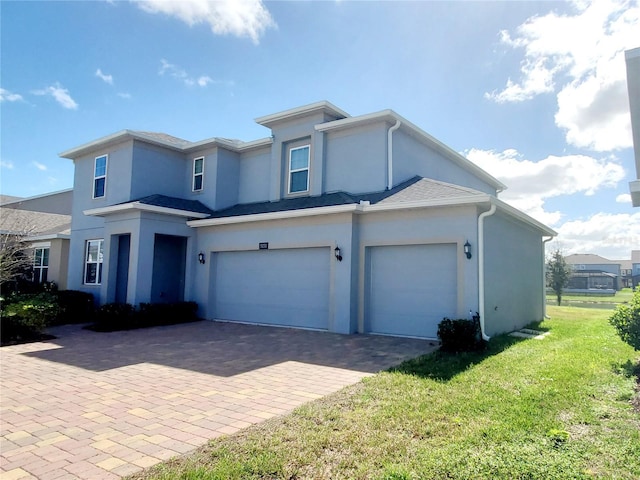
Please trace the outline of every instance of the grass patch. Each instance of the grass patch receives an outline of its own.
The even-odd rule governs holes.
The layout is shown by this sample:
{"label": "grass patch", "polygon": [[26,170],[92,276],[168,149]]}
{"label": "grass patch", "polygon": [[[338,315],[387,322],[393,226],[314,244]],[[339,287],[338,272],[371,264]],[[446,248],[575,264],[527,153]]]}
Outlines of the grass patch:
{"label": "grass patch", "polygon": [[[594,304],[603,304],[607,305],[612,304],[630,303],[634,291],[630,288],[626,288],[616,292],[616,294],[611,296],[605,295],[572,294],[562,294],[562,305],[570,306],[572,304],[576,304],[578,305],[591,303]],[[555,294],[547,294],[546,297],[547,304],[557,306],[557,300]]]}
{"label": "grass patch", "polygon": [[526,340],[505,336],[493,338],[485,351],[453,355],[439,352],[409,361],[388,372],[378,374],[333,395],[298,408],[291,414],[247,429],[235,435],[217,439],[193,453],[161,464],[131,478],[146,479],[252,479],[331,478],[396,479],[575,478],[640,479],[640,414],[632,408],[639,355],[619,339],[607,321],[607,311],[550,306],[551,319],[537,326],[551,332],[544,340]]}

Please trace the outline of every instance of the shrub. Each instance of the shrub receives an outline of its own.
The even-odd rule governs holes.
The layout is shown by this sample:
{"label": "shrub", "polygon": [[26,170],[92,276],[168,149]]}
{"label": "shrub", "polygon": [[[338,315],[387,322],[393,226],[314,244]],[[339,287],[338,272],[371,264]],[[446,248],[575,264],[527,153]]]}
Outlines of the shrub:
{"label": "shrub", "polygon": [[74,290],[64,290],[56,292],[59,308],[59,314],[54,323],[58,325],[72,323],[83,323],[91,321],[94,315],[95,309],[93,294]]}
{"label": "shrub", "polygon": [[117,303],[105,304],[96,311],[96,322],[87,328],[97,331],[108,331],[125,330],[190,322],[197,320],[197,304],[193,302],[177,302],[168,304],[161,304],[141,303],[138,309],[129,304]]}
{"label": "shrub", "polygon": [[632,346],[635,350],[640,351],[640,288],[636,288],[631,300],[628,305],[624,304],[620,304],[609,319],[610,324],[614,326],[622,340]]}
{"label": "shrub", "polygon": [[480,327],[479,318],[477,315],[473,320],[444,318],[438,325],[437,335],[441,342],[441,350],[449,352],[454,352],[471,351],[480,349],[483,345]]}
{"label": "shrub", "polygon": [[125,330],[137,327],[136,311],[133,305],[126,303],[118,303],[116,302],[103,305],[95,312],[95,321],[91,328],[92,330],[103,331]]}
{"label": "shrub", "polygon": [[42,292],[44,293],[34,294],[13,295],[6,299],[3,299],[2,306],[2,315],[0,332],[2,343],[5,343],[33,338],[42,332],[44,328],[51,324],[58,314],[59,310],[56,297],[53,293]]}

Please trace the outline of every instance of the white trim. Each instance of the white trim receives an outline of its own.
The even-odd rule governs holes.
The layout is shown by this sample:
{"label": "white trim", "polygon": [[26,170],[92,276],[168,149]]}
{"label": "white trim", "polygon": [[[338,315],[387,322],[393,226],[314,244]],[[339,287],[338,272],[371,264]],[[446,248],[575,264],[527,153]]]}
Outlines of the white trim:
{"label": "white trim", "polygon": [[314,113],[317,111],[329,113],[331,115],[337,117],[351,117],[348,113],[344,111],[327,101],[322,101],[294,108],[280,112],[256,118],[255,122],[266,127],[269,127],[274,124],[283,121],[292,120],[296,118]]}
{"label": "white trim", "polygon": [[27,237],[27,241],[43,241],[57,239],[70,239],[70,234],[66,234],[56,233],[57,234],[52,234],[36,235],[31,237]]}
{"label": "white trim", "polygon": [[[193,158],[192,177],[192,192],[200,192],[204,190],[204,181],[205,159],[204,155],[202,156]],[[202,160],[202,170],[200,173],[196,173],[196,163],[198,160]],[[201,176],[201,185],[199,189],[195,189],[196,176]]]}
{"label": "white trim", "polygon": [[452,198],[423,201],[407,202],[370,205],[367,201],[359,204],[352,204],[291,210],[216,218],[210,218],[188,221],[187,225],[191,227],[200,227],[274,220],[279,219],[294,218],[350,212],[361,214],[386,211],[455,206],[488,204],[489,208],[494,205],[507,214],[539,230],[546,236],[557,236],[556,232],[534,219],[488,194],[465,196]]}
{"label": "white trim", "polygon": [[190,218],[206,218],[210,214],[183,210],[146,204],[137,201],[128,203],[92,209],[84,210],[82,214],[89,216],[104,216],[115,213],[133,210],[137,210],[155,213],[187,217]]}
{"label": "white trim", "polygon": [[[311,148],[310,144],[308,144],[289,148],[288,153],[287,184],[288,182],[287,191],[288,195],[294,195],[301,194],[309,192],[310,178]],[[307,164],[306,168],[293,169],[291,168],[292,156],[293,151],[307,149]],[[291,187],[292,174],[305,171],[307,171],[306,189],[292,192]]]}
{"label": "white trim", "polygon": [[[101,199],[106,197],[106,189],[108,163],[108,154],[104,154],[98,156],[94,158],[94,164],[93,185],[92,190],[93,192],[92,199]],[[97,160],[104,158],[105,162],[104,174],[99,176],[96,175]],[[104,179],[103,195],[96,197],[96,181],[100,179]]]}
{"label": "white trim", "polygon": [[274,212],[217,218],[187,221],[187,225],[191,227],[201,227],[222,225],[274,220],[292,218],[297,218],[310,216],[325,215],[349,212],[354,212],[361,207],[356,204],[343,205],[323,207],[310,208],[295,210],[289,210]]}
{"label": "white trim", "polygon": [[[96,239],[89,239],[85,240],[84,258],[83,261],[84,265],[82,283],[83,285],[96,286],[102,284],[101,279],[100,265],[103,265],[104,261],[104,238],[98,238]],[[89,246],[91,242],[99,242],[98,251],[98,258],[96,262],[89,262],[88,260]],[[96,272],[96,283],[87,283],[86,280],[87,271],[87,267],[89,263],[97,265]],[[103,255],[102,259],[100,259],[100,246],[102,246]]]}

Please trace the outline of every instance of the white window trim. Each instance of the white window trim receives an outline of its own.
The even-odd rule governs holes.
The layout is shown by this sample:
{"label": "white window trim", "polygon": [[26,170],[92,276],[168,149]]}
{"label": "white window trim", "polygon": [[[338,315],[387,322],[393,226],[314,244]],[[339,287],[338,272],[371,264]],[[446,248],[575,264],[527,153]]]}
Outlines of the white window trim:
{"label": "white window trim", "polygon": [[[89,246],[91,242],[100,242],[104,253],[104,239],[87,239],[85,242],[84,256],[83,283],[85,285],[101,285],[101,282],[97,281],[100,279],[99,269],[101,264],[103,265],[104,257],[101,261],[98,256],[98,261],[94,262],[89,262],[88,259]],[[89,283],[86,281],[87,267],[89,263],[98,265],[96,272],[96,283]],[[99,245],[98,252],[101,250]]]}
{"label": "white window trim", "polygon": [[[202,157],[197,157],[193,159],[192,172],[192,192],[199,192],[204,190],[204,180],[205,160],[205,156],[200,156]],[[195,170],[196,168],[196,160],[202,160],[202,172],[197,174]],[[202,177],[201,188],[197,189],[195,188],[196,184],[196,176]]]}
{"label": "white window trim", "polygon": [[[106,155],[102,155],[95,157],[94,161],[93,178],[93,187],[92,185],[93,194],[92,198],[97,199],[106,197],[106,188],[108,163],[108,154],[104,154]],[[105,157],[105,171],[104,175],[96,176],[96,170],[97,160]],[[96,197],[96,180],[100,179],[104,177],[104,193],[101,197]]]}
{"label": "white window trim", "polygon": [[[310,143],[296,147],[289,148],[288,162],[287,177],[288,188],[287,189],[288,195],[293,195],[304,194],[309,192],[310,179],[311,149]],[[298,169],[291,169],[292,154],[295,150],[306,149],[304,148],[308,149],[307,166],[306,168]],[[307,189],[293,192],[291,190],[291,185],[292,173],[301,172],[307,170],[307,177],[306,188]]]}
{"label": "white window trim", "polygon": [[[42,272],[46,269],[48,274],[50,255],[50,246],[39,246],[34,248],[33,269],[33,281],[37,283],[42,283]],[[36,265],[37,254],[37,250],[42,250],[41,259],[41,263]],[[48,250],[47,265],[44,265],[42,261],[44,258],[44,250]],[[38,272],[38,278],[36,278],[36,272]]]}

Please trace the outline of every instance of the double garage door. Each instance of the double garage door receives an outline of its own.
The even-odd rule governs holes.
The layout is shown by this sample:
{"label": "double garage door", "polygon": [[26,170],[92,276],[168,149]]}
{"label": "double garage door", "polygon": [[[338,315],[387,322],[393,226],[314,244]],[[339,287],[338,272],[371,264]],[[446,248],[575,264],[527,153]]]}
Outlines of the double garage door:
{"label": "double garage door", "polygon": [[455,318],[457,310],[457,248],[455,244],[434,244],[430,245],[411,245],[370,247],[368,253],[368,279],[365,318],[365,332],[393,335],[437,338],[437,324],[445,317]]}
{"label": "double garage door", "polygon": [[[335,260],[329,247],[254,251],[220,252],[213,255],[210,301],[214,308],[213,315],[216,319],[253,323],[319,329],[328,329],[330,304],[330,266]],[[367,247],[364,329],[367,333],[434,338],[437,334],[437,326],[443,317],[455,317],[457,310],[457,250],[454,244]]]}
{"label": "double garage door", "polygon": [[212,265],[213,271],[210,298],[214,307],[215,319],[317,329],[327,329],[329,316],[329,281],[331,252],[328,247],[230,252],[214,253]]}

